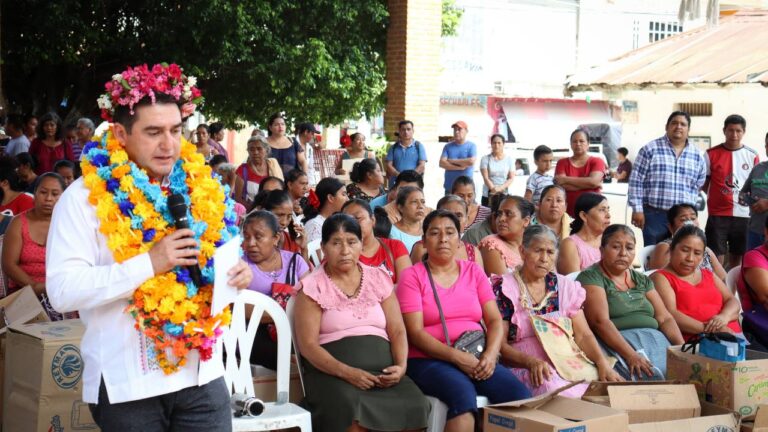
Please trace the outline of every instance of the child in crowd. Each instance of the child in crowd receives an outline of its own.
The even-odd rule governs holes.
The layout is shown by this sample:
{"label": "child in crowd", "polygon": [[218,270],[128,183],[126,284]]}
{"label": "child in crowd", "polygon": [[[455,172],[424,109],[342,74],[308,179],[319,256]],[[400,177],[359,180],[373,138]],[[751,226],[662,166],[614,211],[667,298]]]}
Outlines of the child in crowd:
{"label": "child in crowd", "polygon": [[553,152],[547,145],[540,145],[535,149],[533,154],[535,163],[537,168],[536,172],[530,175],[526,185],[525,199],[531,202],[538,203],[540,198],[541,193],[545,187],[553,184],[554,177],[548,172],[551,170],[553,161]]}

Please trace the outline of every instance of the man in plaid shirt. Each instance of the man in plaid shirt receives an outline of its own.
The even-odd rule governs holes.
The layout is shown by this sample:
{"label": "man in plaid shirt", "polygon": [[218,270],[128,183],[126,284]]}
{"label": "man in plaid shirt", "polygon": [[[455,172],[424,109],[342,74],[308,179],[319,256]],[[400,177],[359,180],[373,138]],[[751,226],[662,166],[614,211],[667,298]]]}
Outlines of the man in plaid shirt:
{"label": "man in plaid shirt", "polygon": [[688,113],[676,110],[669,116],[666,126],[666,134],[642,147],[638,154],[630,177],[628,199],[629,205],[632,210],[632,224],[642,229],[645,246],[654,245],[667,237],[668,231],[666,213],[673,205],[684,203],[695,204],[700,190],[706,179],[706,163],[703,152],[687,141],[691,119]]}

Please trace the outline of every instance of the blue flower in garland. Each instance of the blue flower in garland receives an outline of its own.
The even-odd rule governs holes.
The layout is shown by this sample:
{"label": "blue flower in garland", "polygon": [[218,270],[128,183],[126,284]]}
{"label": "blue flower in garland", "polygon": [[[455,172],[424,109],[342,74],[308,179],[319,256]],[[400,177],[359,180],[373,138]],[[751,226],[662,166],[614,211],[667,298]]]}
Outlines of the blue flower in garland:
{"label": "blue flower in garland", "polygon": [[134,204],[129,201],[125,200],[118,203],[121,212],[126,216],[130,216],[131,212],[134,208]]}
{"label": "blue flower in garland", "polygon": [[167,323],[163,326],[165,332],[173,336],[180,336],[183,332],[183,326],[169,322],[165,322]]}
{"label": "blue flower in garland", "polygon": [[150,228],[142,231],[142,239],[144,243],[153,241],[156,235],[156,230],[152,228]]}
{"label": "blue flower in garland", "polygon": [[104,167],[109,165],[109,157],[103,154],[95,154],[91,159],[91,164],[98,167]]}
{"label": "blue flower in garland", "polygon": [[92,141],[90,141],[86,143],[83,148],[82,153],[87,155],[90,150],[97,147],[99,145],[98,142]]}
{"label": "blue flower in garland", "polygon": [[189,273],[187,269],[183,267],[177,267],[175,271],[176,278],[177,282],[186,284],[187,283],[191,282],[191,278]]}
{"label": "blue flower in garland", "polygon": [[120,185],[120,181],[116,179],[112,178],[106,181],[106,188],[108,192],[114,193],[119,189]]}
{"label": "blue flower in garland", "polygon": [[[191,298],[198,294],[198,287],[197,287],[191,282],[190,282],[186,284],[187,292],[187,298]],[[205,283],[207,282],[202,282]]]}
{"label": "blue flower in garland", "polygon": [[143,218],[137,215],[133,214],[131,216],[131,228],[135,230],[141,230],[143,226],[144,222]]}
{"label": "blue flower in garland", "polygon": [[112,170],[111,166],[105,166],[97,168],[97,173],[102,179],[106,181],[112,179]]}

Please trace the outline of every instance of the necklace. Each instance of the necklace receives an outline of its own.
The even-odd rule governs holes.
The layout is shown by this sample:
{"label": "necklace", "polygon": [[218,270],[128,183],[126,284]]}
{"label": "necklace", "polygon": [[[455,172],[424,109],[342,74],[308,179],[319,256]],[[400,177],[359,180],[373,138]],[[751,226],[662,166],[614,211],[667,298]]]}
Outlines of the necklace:
{"label": "necklace", "polygon": [[555,291],[546,291],[546,286],[545,289],[546,294],[535,307],[534,303],[528,287],[522,276],[521,270],[518,268],[514,273],[516,279],[520,288],[520,304],[525,308],[533,312],[537,312],[546,307],[554,292]]}
{"label": "necklace", "polygon": [[360,279],[359,282],[352,293],[348,293],[337,284],[333,279],[332,273],[329,272],[327,268],[325,270],[326,274],[329,279],[338,290],[348,298],[346,299],[352,299],[356,297],[360,291],[363,284],[363,272],[362,268],[358,263],[357,267],[360,275]]}
{"label": "necklace", "polygon": [[83,149],[82,167],[85,185],[89,190],[89,203],[95,207],[100,232],[104,235],[115,262],[120,263],[150,250],[155,243],[175,231],[174,220],[167,206],[167,194],[181,194],[189,204],[187,214],[194,237],[200,246],[201,287],[192,283],[188,271],[178,266],[166,273],[157,275],[143,282],[134,292],[125,310],[135,319],[135,327],[153,344],[157,363],[166,374],[172,374],[186,364],[189,351],[197,350],[202,361],[211,359],[213,346],[222,333],[221,326],[230,324],[231,312],[227,307],[216,316],[210,314],[213,285],[213,255],[216,249],[238,233],[233,201],[228,196],[229,188],[221,185],[194,145],[182,138],[180,157],[175,163],[168,178],[168,191],[163,190],[160,185],[150,180],[146,171],[132,162],[110,128],[98,142],[89,142]]}
{"label": "necklace", "polygon": [[629,272],[625,270],[624,273],[624,288],[620,287],[619,285],[612,275],[607,270],[602,262],[600,262],[601,269],[606,276],[613,282],[615,287],[617,291],[627,294],[630,299],[634,299],[631,292],[631,288],[629,284]]}

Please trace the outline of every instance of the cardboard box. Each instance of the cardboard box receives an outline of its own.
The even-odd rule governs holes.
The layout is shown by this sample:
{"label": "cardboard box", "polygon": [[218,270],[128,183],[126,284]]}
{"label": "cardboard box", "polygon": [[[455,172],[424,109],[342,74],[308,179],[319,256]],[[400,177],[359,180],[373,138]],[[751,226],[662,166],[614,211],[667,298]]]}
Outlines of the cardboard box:
{"label": "cardboard box", "polygon": [[4,394],[5,412],[13,414],[3,417],[3,432],[52,431],[98,431],[97,427],[92,419],[88,406],[82,400],[82,384],[83,362],[79,347],[82,336],[85,329],[80,320],[66,320],[62,321],[10,325],[7,334],[7,345]]}
{"label": "cardboard box", "polygon": [[693,418],[649,423],[629,424],[629,432],[738,432],[740,427],[740,416],[731,410],[706,402],[701,402],[701,416]]}
{"label": "cardboard box", "polygon": [[746,361],[732,362],[725,362],[686,352],[682,352],[679,345],[668,348],[667,357],[667,378],[695,384],[700,400],[710,402],[738,412],[743,417],[754,413],[757,406],[762,403],[768,403],[768,353],[746,350]]}
{"label": "cardboard box", "polygon": [[694,384],[672,384],[668,382],[657,383],[635,382],[615,383],[593,382],[584,394],[583,399],[589,401],[606,405],[612,408],[627,411],[630,424],[656,422],[699,417],[701,413],[701,407]]}
{"label": "cardboard box", "polygon": [[610,432],[626,432],[628,428],[628,417],[626,412],[583,400],[567,398],[556,394],[574,385],[574,383],[552,392],[529,399],[486,406],[483,410],[483,432],[505,432],[514,431],[537,432],[585,432],[589,431]]}
{"label": "cardboard box", "polygon": [[[277,371],[268,369],[261,366],[251,365],[254,387],[255,397],[265,402],[272,402],[276,401],[277,395]],[[291,368],[289,386],[289,402],[297,404],[301,402],[304,396],[298,369],[295,363],[291,363]]]}
{"label": "cardboard box", "polygon": [[6,339],[5,334],[7,329],[6,325],[11,324],[49,321],[49,317],[45,312],[38,298],[31,287],[27,286],[0,300],[0,423],[2,422],[3,412],[3,395]]}
{"label": "cardboard box", "polygon": [[742,419],[741,432],[768,432],[768,405],[759,405],[757,408],[756,413]]}

